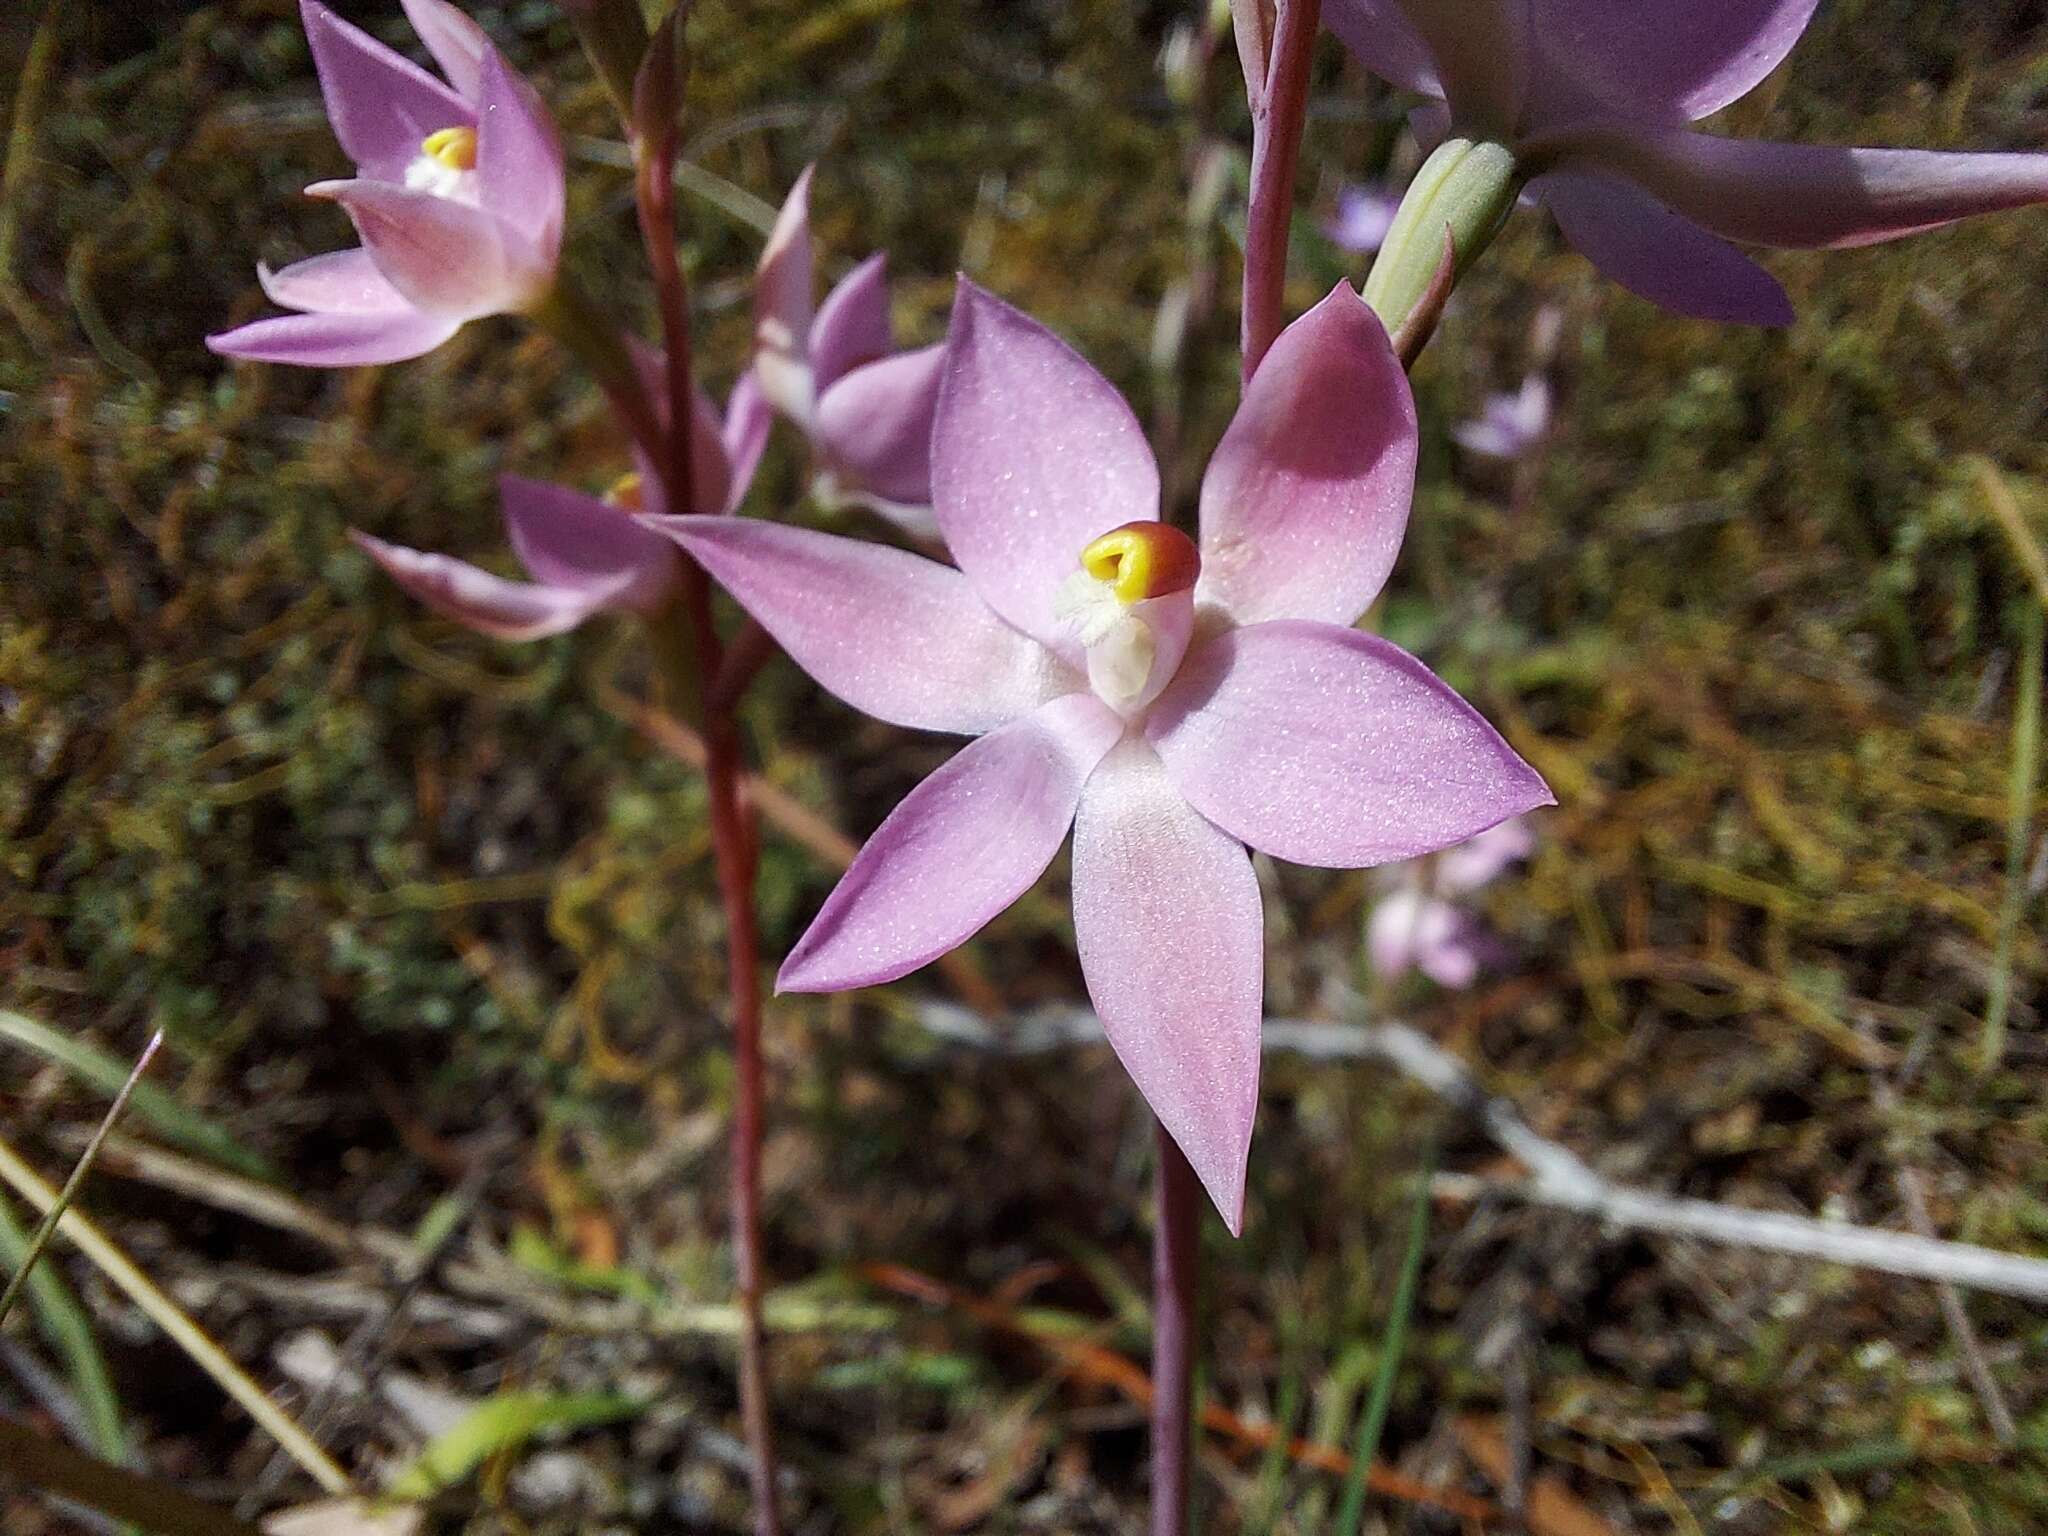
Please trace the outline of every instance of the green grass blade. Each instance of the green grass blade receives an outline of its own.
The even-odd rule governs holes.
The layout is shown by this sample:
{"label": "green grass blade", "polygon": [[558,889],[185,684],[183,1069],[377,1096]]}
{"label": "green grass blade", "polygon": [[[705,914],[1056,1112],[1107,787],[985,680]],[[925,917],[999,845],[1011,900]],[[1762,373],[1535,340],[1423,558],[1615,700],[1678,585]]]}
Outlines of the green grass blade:
{"label": "green grass blade", "polygon": [[2009,797],[2006,889],[1980,1046],[1980,1070],[1992,1071],[2002,1059],[2011,997],[2014,947],[2026,903],[2027,856],[2031,827],[2030,807],[2039,769],[2041,696],[2043,687],[2043,615],[2040,607],[2028,604],[2020,647],[2020,673],[2014,723]]}
{"label": "green grass blade", "polygon": [[1339,1536],[1356,1536],[1363,1515],[1368,1471],[1378,1449],[1406,1341],[1409,1324],[1419,1290],[1419,1280],[1428,1234],[1432,1178],[1437,1157],[1433,1145],[1425,1155],[1417,1178],[1406,1249],[1382,1345],[1379,1362],[1352,1449],[1352,1462],[1346,1481],[1336,1527]]}
{"label": "green grass blade", "polygon": [[[168,1142],[253,1178],[277,1183],[276,1170],[220,1127],[181,1104],[172,1094],[154,1084],[142,1083],[135,1088],[131,1109]],[[0,1008],[0,1037],[64,1068],[84,1082],[110,1096],[118,1093],[129,1076],[132,1064],[64,1034],[25,1015]]]}
{"label": "green grass blade", "polygon": [[427,1445],[415,1461],[398,1473],[386,1491],[391,1498],[412,1501],[424,1500],[462,1481],[491,1456],[520,1447],[538,1434],[607,1424],[635,1416],[646,1408],[643,1400],[614,1394],[555,1394],[515,1390],[492,1397]]}
{"label": "green grass blade", "polygon": [[[93,1447],[107,1461],[126,1464],[130,1449],[117,1394],[89,1318],[69,1287],[49,1265],[43,1263],[28,1274],[27,1291],[41,1329],[63,1358],[90,1430]],[[0,1194],[0,1261],[17,1270],[29,1254],[30,1238],[6,1197]]]}

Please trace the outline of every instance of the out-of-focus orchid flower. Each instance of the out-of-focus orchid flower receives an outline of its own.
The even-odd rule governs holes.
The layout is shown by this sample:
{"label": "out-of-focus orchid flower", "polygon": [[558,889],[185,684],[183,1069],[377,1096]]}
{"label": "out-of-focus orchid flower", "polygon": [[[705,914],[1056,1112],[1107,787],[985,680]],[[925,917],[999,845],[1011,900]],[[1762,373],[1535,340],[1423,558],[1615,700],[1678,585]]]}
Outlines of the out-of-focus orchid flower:
{"label": "out-of-focus orchid flower", "polygon": [[1935,152],[1742,141],[1694,131],[1687,126],[1747,94],[1785,58],[1811,20],[1819,0],[1329,0],[1322,14],[1350,51],[1383,79],[1437,100],[1419,128],[1506,145],[1571,242],[1607,276],[1665,308],[1705,318],[1764,324],[1789,324],[1792,306],[1778,282],[1729,242],[1793,248],[1845,247],[1885,241],[1982,213],[2048,201],[2048,154]]}
{"label": "out-of-focus orchid flower", "polygon": [[817,495],[825,503],[865,505],[920,536],[936,532],[929,509],[931,498],[930,442],[943,344],[905,352],[894,351],[884,252],[861,261],[814,309],[814,262],[808,217],[812,168],[806,168],[786,197],[761,258],[756,281],[756,349],[754,371],[763,395],[810,439],[815,461]]}
{"label": "out-of-focus orchid flower", "polygon": [[1365,255],[1377,251],[1391,228],[1402,194],[1397,190],[1375,185],[1351,184],[1339,189],[1333,213],[1321,224],[1325,235],[1340,248]]}
{"label": "out-of-focus orchid flower", "polygon": [[469,319],[533,309],[552,291],[563,231],[564,175],[561,145],[546,109],[530,85],[513,72],[477,25],[445,0],[402,0],[408,16],[446,78],[438,79],[311,0],[302,0],[302,14],[334,132],[359,172],[354,179],[314,183],[306,193],[341,204],[364,242],[359,248],[312,257],[274,272],[259,266],[259,278],[272,301],[298,313],[259,321],[207,339],[210,349],[227,356],[313,366],[345,366],[393,362],[430,352]]}
{"label": "out-of-focus orchid flower", "polygon": [[1375,972],[1391,980],[1414,968],[1439,985],[1453,989],[1468,988],[1496,958],[1501,944],[1475,917],[1446,898],[1481,888],[1533,850],[1533,836],[1520,818],[1504,822],[1445,852],[1435,862],[1433,889],[1426,889],[1421,871],[1410,871],[1401,885],[1374,905],[1367,927],[1367,947]]}
{"label": "out-of-focus orchid flower", "polygon": [[1452,438],[1467,451],[1486,457],[1512,461],[1526,456],[1548,433],[1551,421],[1552,395],[1546,376],[1532,371],[1517,390],[1489,395],[1477,417],[1452,427]]}
{"label": "out-of-focus orchid flower", "polygon": [[1343,284],[1281,335],[1255,374],[1202,483],[1200,545],[1159,519],[1159,473],[1138,422],[1114,387],[1044,327],[963,280],[941,374],[932,445],[933,510],[957,569],[901,550],[747,518],[650,518],[675,536],[816,680],[858,709],[900,725],[978,737],[909,795],[877,830],[782,967],[783,990],[830,991],[893,981],[965,941],[1034,883],[1074,827],[1073,904],[1081,968],[1112,1045],[1235,1232],[1260,1075],[1262,904],[1246,846],[1298,863],[1360,868],[1444,848],[1552,798],[1541,779],[1472,708],[1405,651],[1350,627],[1385,583],[1406,526],[1416,461],[1415,413],[1403,371],[1373,313]]}
{"label": "out-of-focus orchid flower", "polygon": [[[351,537],[409,593],[445,616],[495,638],[522,641],[563,633],[599,612],[659,613],[673,597],[682,568],[675,545],[638,522],[639,515],[668,511],[657,478],[643,462],[641,468],[621,478],[601,500],[562,486],[511,476],[501,478],[501,510],[512,549],[532,580],[511,581],[449,556],[394,545],[356,531]],[[696,503],[728,514],[741,503],[760,458],[769,423],[765,408],[749,380],[736,387],[722,424],[708,399],[698,396],[692,457]],[[642,352],[641,367],[660,373],[660,354]]]}

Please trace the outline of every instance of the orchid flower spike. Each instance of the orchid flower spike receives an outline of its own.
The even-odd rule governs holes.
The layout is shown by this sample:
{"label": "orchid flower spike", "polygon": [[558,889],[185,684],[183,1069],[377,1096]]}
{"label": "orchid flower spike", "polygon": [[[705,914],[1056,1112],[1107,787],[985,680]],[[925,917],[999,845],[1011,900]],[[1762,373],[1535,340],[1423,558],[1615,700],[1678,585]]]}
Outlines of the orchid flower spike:
{"label": "orchid flower spike", "polygon": [[1849,247],[1893,239],[1982,213],[2048,201],[2048,153],[1939,153],[1747,141],[1696,132],[1687,126],[1749,93],[1784,59],[1810,22],[1819,0],[1328,0],[1323,15],[1346,47],[1376,75],[1436,100],[1425,130],[1508,146],[1533,195],[1551,209],[1567,238],[1607,276],[1662,307],[1703,318],[1762,324],[1789,324],[1792,306],[1777,280],[1728,242],[1794,248]]}
{"label": "orchid flower spike", "polygon": [[[451,557],[398,546],[355,531],[353,539],[399,584],[428,607],[478,632],[505,640],[533,640],[570,630],[598,612],[631,612],[651,617],[670,604],[681,576],[681,560],[673,543],[639,523],[639,515],[668,511],[658,478],[645,463],[618,479],[601,500],[565,487],[512,476],[501,478],[501,509],[510,543],[531,581],[512,581]],[[698,397],[692,458],[697,504],[727,514],[740,505],[761,455],[770,421],[755,390],[742,379],[721,425],[709,400]],[[646,354],[641,366],[659,371],[659,354]]]}
{"label": "orchid flower spike", "polygon": [[1542,780],[1479,715],[1409,654],[1351,627],[1384,585],[1406,528],[1417,456],[1416,418],[1405,376],[1375,315],[1343,284],[1276,339],[1211,462],[1200,495],[1200,543],[1159,519],[1159,473],[1138,422],[1116,389],[1047,329],[963,279],[944,356],[932,441],[933,512],[957,568],[898,549],[749,518],[656,518],[817,681],[854,707],[894,724],[978,737],[908,795],[871,838],[782,967],[781,990],[830,991],[891,982],[961,944],[1026,891],[1074,829],[1072,892],[1080,965],[1112,1045],[1236,1232],[1260,1074],[1262,901],[1246,845],[1287,861],[1363,868],[1447,847],[1552,798]]}
{"label": "orchid flower spike", "polygon": [[929,447],[943,345],[894,352],[885,253],[875,253],[855,267],[814,310],[814,262],[809,223],[809,196],[814,168],[804,169],[779,212],[757,270],[755,375],[764,396],[808,437],[815,457],[817,494],[823,503],[865,505],[913,533],[933,534]]}
{"label": "orchid flower spike", "polygon": [[419,356],[438,346],[471,318],[530,310],[551,293],[562,239],[565,195],[562,149],[548,112],[531,86],[512,71],[478,25],[445,0],[402,0],[409,19],[446,78],[436,78],[312,0],[301,0],[302,14],[334,132],[359,171],[354,179],[317,182],[306,193],[341,204],[363,240],[359,248],[317,256],[274,271],[259,266],[259,279],[272,301],[298,313],[262,320],[207,339],[210,349],[226,356],[312,366],[375,365]]}
{"label": "orchid flower spike", "polygon": [[1409,870],[1399,886],[1374,906],[1367,926],[1367,945],[1374,971],[1390,980],[1414,968],[1440,986],[1457,990],[1472,986],[1484,969],[1496,962],[1502,946],[1477,918],[1448,899],[1483,887],[1533,851],[1533,839],[1525,820],[1510,819],[1443,853],[1435,862],[1434,879],[1426,884],[1422,870]]}

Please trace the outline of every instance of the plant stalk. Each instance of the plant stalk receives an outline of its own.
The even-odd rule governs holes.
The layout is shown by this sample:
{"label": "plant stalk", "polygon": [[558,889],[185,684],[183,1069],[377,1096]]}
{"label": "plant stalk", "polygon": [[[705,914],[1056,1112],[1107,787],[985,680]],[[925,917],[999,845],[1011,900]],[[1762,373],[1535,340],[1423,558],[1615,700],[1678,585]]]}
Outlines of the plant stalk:
{"label": "plant stalk", "polygon": [[1253,139],[1245,246],[1241,323],[1243,378],[1247,383],[1284,325],[1284,296],[1295,177],[1306,112],[1310,65],[1320,20],[1320,0],[1277,0],[1273,13],[1269,59],[1241,58],[1247,72],[1264,68],[1262,87],[1253,94]]}
{"label": "plant stalk", "polygon": [[1195,1344],[1198,1332],[1199,1244],[1203,1191],[1184,1154],[1162,1125],[1157,1128],[1157,1223],[1154,1242],[1153,1365],[1151,1499],[1151,1536],[1186,1536],[1189,1531],[1189,1461],[1192,1449]]}

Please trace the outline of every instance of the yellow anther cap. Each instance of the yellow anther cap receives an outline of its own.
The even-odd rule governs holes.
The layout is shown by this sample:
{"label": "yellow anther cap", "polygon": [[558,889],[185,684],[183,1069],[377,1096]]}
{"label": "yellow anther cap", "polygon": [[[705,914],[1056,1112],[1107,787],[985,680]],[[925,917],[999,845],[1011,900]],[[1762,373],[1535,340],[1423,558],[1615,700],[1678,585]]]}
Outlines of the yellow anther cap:
{"label": "yellow anther cap", "polygon": [[452,170],[463,172],[474,170],[477,163],[477,134],[475,129],[463,126],[440,129],[429,135],[422,141],[421,152],[425,156]]}
{"label": "yellow anther cap", "polygon": [[629,512],[642,512],[646,510],[644,481],[641,474],[637,471],[626,473],[618,477],[606,491],[603,498],[606,503]]}
{"label": "yellow anther cap", "polygon": [[1200,570],[1200,555],[1194,543],[1180,530],[1159,521],[1135,521],[1096,538],[1081,553],[1081,565],[1088,575],[1110,586],[1117,600],[1126,605],[1192,588]]}

